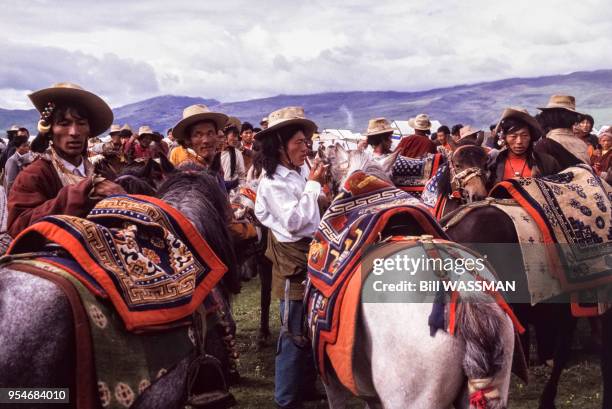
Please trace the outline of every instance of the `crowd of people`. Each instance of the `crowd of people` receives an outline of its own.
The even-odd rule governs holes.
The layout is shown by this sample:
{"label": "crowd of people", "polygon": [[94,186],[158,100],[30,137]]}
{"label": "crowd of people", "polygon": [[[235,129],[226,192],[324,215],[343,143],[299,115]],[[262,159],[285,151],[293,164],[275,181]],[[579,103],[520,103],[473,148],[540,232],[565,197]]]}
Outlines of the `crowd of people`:
{"label": "crowd of people", "polygon": [[[195,168],[217,177],[220,190],[227,192],[249,183],[256,186],[255,216],[263,228],[267,242],[266,255],[271,264],[273,293],[280,301],[282,327],[275,364],[275,402],[281,408],[296,408],[304,400],[316,395],[315,374],[310,349],[301,344],[302,334],[304,283],[306,273],[308,246],[331,199],[325,185],[328,169],[324,161],[316,160],[312,141],[318,125],[306,118],[303,108],[289,107],[272,112],[260,121],[260,128],[200,104],[186,107],[180,120],[163,135],[145,124],[134,131],[128,124],[113,124],[113,112],[102,98],[74,84],[60,83],[33,93],[28,96],[40,114],[36,137],[31,142],[27,128],[15,126],[7,131],[7,141],[0,156],[0,167],[3,171],[4,205],[7,218],[3,231],[14,237],[31,224],[48,215],[58,214],[84,217],[101,198],[114,194],[135,193],[152,194],[167,168]],[[595,137],[592,133],[594,118],[577,111],[574,97],[560,95],[552,97],[535,118],[521,108],[507,108],[501,115],[501,119],[486,132],[468,125],[442,126],[433,131],[429,116],[421,113],[408,121],[415,133],[403,137],[396,148],[403,157],[418,158],[434,153],[450,154],[464,144],[483,145],[489,154],[490,184],[510,178],[553,174],[579,163],[591,165],[604,179],[612,178],[612,130]],[[392,154],[392,129],[387,118],[371,119],[358,148],[370,152],[373,160],[380,161]],[[140,180],[137,169],[152,161],[161,177]],[[106,143],[98,138],[108,130],[110,138]]]}

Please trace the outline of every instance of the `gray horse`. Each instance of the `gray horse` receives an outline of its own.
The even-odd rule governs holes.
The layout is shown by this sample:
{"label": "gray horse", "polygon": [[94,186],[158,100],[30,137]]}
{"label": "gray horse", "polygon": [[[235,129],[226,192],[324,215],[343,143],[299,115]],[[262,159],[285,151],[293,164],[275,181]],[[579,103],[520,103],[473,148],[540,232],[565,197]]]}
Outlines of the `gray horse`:
{"label": "gray horse", "polygon": [[[468,395],[488,389],[486,407],[490,409],[507,407],[512,359],[514,348],[514,333],[512,321],[488,295],[471,295],[478,298],[470,302],[470,295],[461,293],[460,298],[467,301],[458,316],[459,334],[454,336],[442,331],[431,337],[427,323],[433,304],[421,303],[363,303],[358,314],[358,323],[355,336],[355,379],[370,395],[377,396],[381,402],[368,402],[370,408],[399,408],[410,409],[433,408],[466,408],[470,405]],[[387,166],[376,163],[365,153],[358,151],[346,151],[340,148],[329,159],[334,182],[342,184],[347,176],[358,170],[390,182]],[[331,373],[326,387],[330,409],[344,409],[351,394]]]}
{"label": "gray horse", "polygon": [[[30,274],[5,268],[0,268],[0,387],[69,387],[75,383],[75,337],[72,312],[64,292],[52,282]],[[200,173],[177,173],[162,185],[158,194],[160,198],[184,214],[207,240],[212,248],[229,269],[223,280],[225,286],[231,288],[237,285],[238,279],[235,269],[235,257],[227,227],[228,213],[227,200],[214,177]],[[146,390],[132,407],[152,409],[180,408],[185,403],[189,364],[187,357],[165,376]],[[27,408],[28,404],[18,404],[18,408]],[[33,408],[42,407],[35,404]]]}

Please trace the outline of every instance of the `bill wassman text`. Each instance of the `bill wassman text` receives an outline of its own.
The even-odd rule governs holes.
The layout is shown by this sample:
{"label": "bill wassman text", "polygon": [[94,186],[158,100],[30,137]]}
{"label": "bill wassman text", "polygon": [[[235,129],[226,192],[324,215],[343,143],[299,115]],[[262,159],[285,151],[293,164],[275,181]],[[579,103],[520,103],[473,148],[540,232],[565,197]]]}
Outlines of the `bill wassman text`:
{"label": "bill wassman text", "polygon": [[503,292],[516,291],[516,281],[493,281],[495,282],[477,280],[471,281],[466,281],[462,280],[456,281],[438,281],[440,280],[411,282],[412,281],[401,281],[393,283],[385,283],[382,281],[378,280],[373,282],[373,287],[374,291],[381,292],[434,292],[441,290],[447,291],[474,292],[501,291]]}

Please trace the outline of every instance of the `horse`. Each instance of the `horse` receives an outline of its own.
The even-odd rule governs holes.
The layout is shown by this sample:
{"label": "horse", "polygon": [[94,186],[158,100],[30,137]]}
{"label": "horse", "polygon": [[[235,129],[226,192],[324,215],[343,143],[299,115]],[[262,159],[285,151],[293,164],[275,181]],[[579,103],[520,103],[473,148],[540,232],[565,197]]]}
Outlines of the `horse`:
{"label": "horse", "polygon": [[[429,407],[444,408],[467,408],[473,392],[466,383],[466,379],[487,378],[487,385],[495,385],[497,394],[482,404],[487,408],[504,408],[507,403],[512,358],[514,346],[514,329],[512,321],[488,295],[480,294],[479,302],[469,303],[470,295],[462,294],[470,308],[463,308],[459,318],[460,335],[453,336],[440,330],[432,338],[427,323],[434,304],[418,303],[362,303],[357,313],[354,352],[355,365],[353,373],[357,384],[371,385],[371,390],[380,400],[367,401],[370,408],[400,407],[409,409]],[[345,151],[340,148],[332,160],[331,172],[335,177],[342,176],[341,183],[356,170],[363,171],[366,175],[390,182],[389,170],[369,159],[369,155],[359,151]],[[330,409],[344,409],[351,394],[334,374],[329,373],[324,384]],[[395,220],[390,222],[380,236],[381,240],[391,236],[412,236],[420,234],[417,223]]]}
{"label": "horse", "polygon": [[[487,184],[487,168],[488,157],[484,148],[467,141],[459,146],[425,185],[421,198],[430,210],[438,220],[463,204],[481,200],[488,195]],[[334,187],[334,193],[338,191],[338,182],[346,176],[349,163],[354,163],[357,169],[362,169],[376,163],[367,154],[359,150],[347,150],[339,144],[328,147],[324,159],[331,164],[330,172]],[[397,151],[373,166],[379,174],[381,170],[392,183],[401,188],[398,183],[400,178],[394,175],[394,165],[399,157]]]}
{"label": "horse", "polygon": [[[577,319],[572,316],[569,300],[565,303],[538,304],[532,307],[528,304],[512,305],[519,319],[525,323],[531,321],[535,324],[548,324],[549,330],[552,322],[557,331],[553,354],[553,366],[551,374],[544,387],[539,403],[539,409],[553,409],[561,374],[569,359],[572,339],[576,326]],[[449,237],[456,242],[467,243],[476,251],[483,250],[478,244],[495,243],[518,244],[518,236],[513,222],[505,212],[484,202],[482,206],[476,206],[468,213],[459,218],[460,208],[448,214],[440,221]],[[508,277],[516,277],[516,271],[523,271],[522,256],[518,246],[510,246],[502,252],[492,252],[488,258],[501,278]],[[601,352],[604,393],[602,408],[608,408],[612,403],[612,358],[608,348],[603,347]],[[601,319],[604,327],[602,345],[608,345],[612,340],[612,312],[608,311]],[[524,351],[529,351],[529,337],[527,332],[521,339]],[[544,344],[538,339],[539,345]]]}
{"label": "horse", "polygon": [[[12,269],[9,264],[0,268],[0,327],[4,329],[0,333],[0,386],[5,387],[75,387],[75,335],[72,311],[64,291],[52,282],[31,274]],[[227,199],[220,189],[216,179],[206,174],[179,173],[168,179],[159,189],[158,197],[187,217],[207,241],[212,249],[229,269],[221,281],[228,288],[234,287],[238,279],[235,267],[235,256],[227,226]],[[143,392],[131,408],[183,408],[189,388],[188,380],[193,378],[193,370],[190,366],[191,356],[182,360],[163,377]],[[19,407],[39,407],[35,405],[20,404]]]}

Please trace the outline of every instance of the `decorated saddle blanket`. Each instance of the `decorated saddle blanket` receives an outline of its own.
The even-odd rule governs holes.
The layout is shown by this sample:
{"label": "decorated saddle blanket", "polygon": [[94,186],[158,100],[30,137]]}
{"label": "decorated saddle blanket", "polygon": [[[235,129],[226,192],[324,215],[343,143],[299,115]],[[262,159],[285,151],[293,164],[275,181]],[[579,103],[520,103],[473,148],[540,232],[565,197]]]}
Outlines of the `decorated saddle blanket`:
{"label": "decorated saddle blanket", "polygon": [[[75,391],[71,391],[71,401],[77,409],[87,409],[98,407],[113,409],[122,409],[130,407],[153,385],[159,381],[163,382],[165,374],[170,374],[179,362],[184,359],[194,360],[202,352],[203,336],[205,321],[203,307],[195,313],[193,319],[165,330],[141,335],[126,331],[122,319],[108,300],[102,299],[93,294],[77,276],[85,272],[75,273],[81,267],[72,260],[52,255],[29,257],[25,254],[16,257],[2,267],[23,271],[48,279],[57,284],[67,280],[68,287],[62,287],[72,305],[75,330],[76,355],[75,359],[76,373]],[[76,292],[76,301],[71,300],[70,292]]]}
{"label": "decorated saddle blanket", "polygon": [[394,184],[399,188],[409,193],[418,198],[420,197],[426,184],[437,172],[440,167],[447,160],[443,154],[431,154],[419,159],[409,158],[399,155],[393,164],[391,177]]}
{"label": "decorated saddle blanket", "polygon": [[[410,220],[413,230],[412,235],[425,234],[445,239],[442,229],[423,205],[409,194],[377,178],[358,171],[349,177],[320,222],[308,255],[308,284],[305,297],[308,308],[308,325],[315,353],[317,367],[323,378],[332,368],[349,390],[359,393],[352,374],[352,352],[355,324],[360,297],[361,285],[360,267],[362,258],[370,245],[380,240],[381,234],[387,227],[401,223],[401,219]],[[327,361],[331,363],[332,367],[326,366]]]}
{"label": "decorated saddle blanket", "polygon": [[448,195],[450,188],[450,184],[448,162],[441,164],[435,173],[426,183],[422,192],[421,199],[424,204],[438,221],[443,217],[446,204],[448,200]]}
{"label": "decorated saddle blanket", "polygon": [[500,182],[491,191],[492,197],[514,198],[533,220],[541,233],[544,251],[552,273],[559,282],[562,290],[566,292],[591,289],[612,283],[612,188],[593,173],[590,167],[582,165],[566,169],[558,174],[540,178],[518,178]]}
{"label": "decorated saddle blanket", "polygon": [[116,195],[100,201],[85,219],[71,216],[48,216],[29,227],[17,236],[6,254],[12,255],[46,250],[50,242],[62,248],[79,268],[67,268],[75,277],[98,298],[109,300],[129,331],[139,331],[166,326],[191,315],[225,274],[227,268],[210,247],[191,222],[175,209],[160,200],[151,197],[131,195]]}

